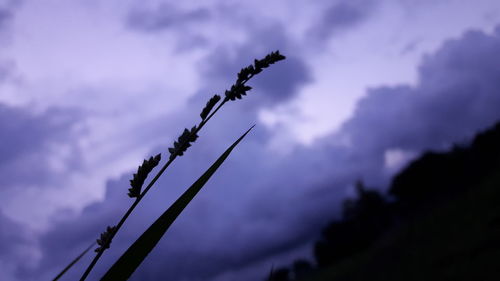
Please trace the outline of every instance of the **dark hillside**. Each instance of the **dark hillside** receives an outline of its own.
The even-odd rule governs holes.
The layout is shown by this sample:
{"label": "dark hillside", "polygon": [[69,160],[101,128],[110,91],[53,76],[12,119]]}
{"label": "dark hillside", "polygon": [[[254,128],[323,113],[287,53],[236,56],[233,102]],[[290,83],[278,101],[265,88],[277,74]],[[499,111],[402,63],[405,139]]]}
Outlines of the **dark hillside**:
{"label": "dark hillside", "polygon": [[[361,181],[357,183],[358,199],[345,201],[343,219],[331,223],[323,230],[322,237],[315,245],[316,269],[311,271],[310,277],[299,279],[313,281],[384,280],[500,280],[500,122],[490,129],[477,135],[468,146],[455,146],[446,153],[426,152],[394,177],[387,197],[366,188]],[[279,280],[298,280],[290,270],[291,275]]]}
{"label": "dark hillside", "polygon": [[452,200],[436,207],[417,219],[403,223],[387,233],[366,250],[323,269],[315,276],[305,280],[317,281],[326,280],[446,280],[500,280],[500,165],[496,173],[492,174],[480,184],[457,196]]}
{"label": "dark hillside", "polygon": [[455,146],[451,151],[444,153],[429,152],[413,162],[393,179],[389,192],[397,200],[390,205],[392,226],[372,240],[372,244],[361,251],[355,251],[320,269],[316,276],[308,279],[312,281],[329,280],[500,280],[500,122],[490,129],[477,135],[468,147]]}
{"label": "dark hillside", "polygon": [[395,177],[389,190],[390,194],[394,195],[398,200],[402,212],[408,208],[414,208],[418,209],[426,206],[435,201],[447,200],[452,196],[466,189],[470,189],[489,176],[500,164],[500,123],[491,129],[477,135],[469,147],[460,147],[456,146],[450,151],[446,153],[438,153],[430,152],[426,153],[420,158],[412,163],[405,169]]}

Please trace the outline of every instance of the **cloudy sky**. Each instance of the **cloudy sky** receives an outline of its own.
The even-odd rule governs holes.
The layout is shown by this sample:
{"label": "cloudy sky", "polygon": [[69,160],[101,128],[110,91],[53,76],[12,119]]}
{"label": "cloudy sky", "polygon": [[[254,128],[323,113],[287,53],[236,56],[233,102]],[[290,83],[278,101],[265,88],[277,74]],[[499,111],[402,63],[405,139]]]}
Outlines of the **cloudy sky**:
{"label": "cloudy sky", "polygon": [[[133,276],[133,280],[156,280],[167,275],[174,280],[196,281],[260,280],[273,264],[280,266],[298,257],[311,257],[311,243],[328,220],[337,217],[341,200],[352,193],[352,183],[359,178],[383,191],[393,174],[426,149],[442,149],[465,141],[500,118],[500,4],[497,0],[432,0],[228,1],[94,0],[56,1],[0,0],[0,269],[0,280],[49,280],[107,227],[116,223],[131,202],[127,195],[128,181],[142,159],[161,152],[166,159],[167,148],[184,128],[198,123],[200,109],[213,94],[221,93],[233,83],[239,69],[277,49],[288,58],[263,71],[248,84],[255,87],[245,99],[226,104],[200,133],[200,137],[186,155],[177,160],[137,209],[101,260],[90,279],[97,279],[150,224],[242,133],[253,124],[258,125],[230,157]],[[67,280],[78,278],[91,255],[68,273]]]}

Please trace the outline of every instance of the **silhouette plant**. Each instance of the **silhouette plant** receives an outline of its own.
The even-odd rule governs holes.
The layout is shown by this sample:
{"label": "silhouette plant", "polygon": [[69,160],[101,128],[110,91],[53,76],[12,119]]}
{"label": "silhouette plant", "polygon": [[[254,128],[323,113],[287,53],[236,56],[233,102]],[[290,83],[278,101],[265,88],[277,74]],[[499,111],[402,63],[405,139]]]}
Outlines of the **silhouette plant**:
{"label": "silhouette plant", "polygon": [[[168,160],[156,174],[146,187],[142,190],[143,185],[148,176],[161,160],[161,153],[144,161],[130,181],[131,186],[128,190],[128,196],[135,199],[134,201],[115,226],[108,226],[97,241],[99,247],[95,249],[96,255],[83,274],[80,280],[82,281],[86,279],[106,249],[110,248],[112,241],[135,208],[153,186],[159,178],[176,158],[182,156],[186,151],[198,138],[198,133],[203,127],[225,103],[243,98],[252,87],[245,85],[250,79],[272,64],[285,59],[278,51],[269,53],[261,60],[255,59],[254,64],[241,69],[237,76],[236,82],[224,93],[225,97],[221,100],[221,96],[215,95],[208,101],[200,114],[201,121],[190,129],[186,128],[174,143],[172,147],[168,149],[169,155]],[[215,163],[175,202],[165,212],[127,251],[104,276],[103,280],[125,280],[130,276],[156,244],[168,228],[206,182],[228,156],[233,149],[246,135],[253,127],[245,133],[223,153]],[[57,278],[66,272],[81,256],[77,260],[64,269]]]}

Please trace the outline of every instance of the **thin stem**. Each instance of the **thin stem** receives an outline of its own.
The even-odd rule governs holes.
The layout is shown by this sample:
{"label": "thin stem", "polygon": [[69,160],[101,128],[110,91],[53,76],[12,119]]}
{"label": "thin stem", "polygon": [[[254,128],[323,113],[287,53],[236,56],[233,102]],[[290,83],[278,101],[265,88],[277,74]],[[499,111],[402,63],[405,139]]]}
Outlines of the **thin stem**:
{"label": "thin stem", "polygon": [[93,247],[95,246],[96,242],[94,242],[89,246],[80,254],[69,264],[51,281],[56,281],[58,280],[76,263]]}

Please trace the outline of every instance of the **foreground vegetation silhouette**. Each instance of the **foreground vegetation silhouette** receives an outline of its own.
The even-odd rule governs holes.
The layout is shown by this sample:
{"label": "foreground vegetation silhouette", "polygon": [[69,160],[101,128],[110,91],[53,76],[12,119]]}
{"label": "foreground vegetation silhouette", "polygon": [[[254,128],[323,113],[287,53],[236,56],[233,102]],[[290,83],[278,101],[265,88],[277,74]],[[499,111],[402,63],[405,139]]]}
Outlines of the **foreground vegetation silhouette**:
{"label": "foreground vegetation silhouette", "polygon": [[[255,59],[254,63],[240,70],[235,83],[229,89],[225,91],[223,100],[220,95],[214,95],[206,104],[200,114],[201,121],[190,129],[185,129],[179,137],[168,150],[169,154],[168,160],[157,173],[146,187],[142,190],[143,185],[148,176],[160,163],[162,158],[161,153],[144,160],[130,181],[128,196],[134,200],[117,225],[107,227],[97,240],[98,247],[95,251],[96,255],[81,277],[81,281],[86,279],[102,255],[111,245],[113,239],[136,207],[164,172],[177,157],[183,156],[186,151],[198,139],[198,133],[223,105],[230,101],[243,98],[252,87],[245,85],[249,80],[273,64],[286,58],[278,50],[267,55],[262,59]],[[127,280],[139,266],[156,245],[170,226],[189,203],[196,195],[234,149],[253,127],[253,125],[225,151],[195,183],[190,187],[139,237],[106,273],[101,280]],[[57,275],[54,280],[58,279],[77,262],[89,250],[86,249]]]}
{"label": "foreground vegetation silhouette", "polygon": [[314,245],[315,267],[309,264],[306,277],[295,265],[276,269],[267,280],[274,281],[309,280],[313,281],[374,280],[500,280],[500,206],[500,123],[477,135],[469,145],[455,145],[447,152],[426,152],[394,177],[386,195],[375,190],[366,188],[361,181],[356,183],[357,198],[344,201],[342,219],[330,223],[323,230],[320,238]]}

